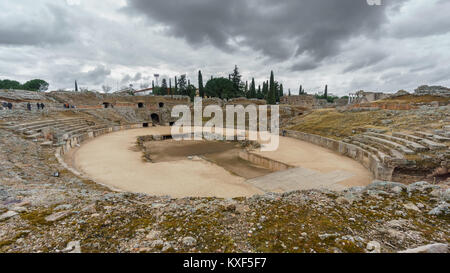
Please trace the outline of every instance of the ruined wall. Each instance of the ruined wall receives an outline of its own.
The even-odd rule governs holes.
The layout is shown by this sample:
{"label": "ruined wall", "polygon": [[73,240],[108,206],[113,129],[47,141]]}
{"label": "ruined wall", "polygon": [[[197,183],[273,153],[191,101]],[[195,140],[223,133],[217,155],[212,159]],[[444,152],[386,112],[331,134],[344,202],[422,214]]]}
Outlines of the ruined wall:
{"label": "ruined wall", "polygon": [[441,86],[432,86],[424,85],[419,87],[415,90],[415,94],[418,95],[432,95],[439,96],[450,97],[450,88],[448,88]]}
{"label": "ruined wall", "polygon": [[297,95],[293,96],[284,96],[280,98],[280,103],[283,104],[293,105],[300,106],[308,108],[313,108],[313,107],[315,104],[315,100],[314,96],[310,95]]}
{"label": "ruined wall", "polygon": [[294,167],[287,164],[271,159],[255,154],[245,151],[240,151],[239,153],[239,157],[245,160],[257,165],[262,166],[273,171],[279,171],[286,170]]}

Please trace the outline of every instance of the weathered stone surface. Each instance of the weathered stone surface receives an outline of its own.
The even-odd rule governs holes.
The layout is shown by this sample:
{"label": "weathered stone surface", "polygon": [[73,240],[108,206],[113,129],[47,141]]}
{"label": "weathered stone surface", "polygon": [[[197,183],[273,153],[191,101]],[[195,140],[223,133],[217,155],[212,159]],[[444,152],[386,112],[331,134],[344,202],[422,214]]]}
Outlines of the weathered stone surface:
{"label": "weathered stone surface", "polygon": [[366,248],[368,252],[369,251],[371,253],[381,253],[381,246],[379,242],[375,241],[371,241],[367,244]]}
{"label": "weathered stone surface", "polygon": [[61,252],[66,253],[82,253],[81,250],[81,248],[80,241],[73,241],[69,242],[66,248],[61,251]]}
{"label": "weathered stone surface", "polygon": [[62,219],[70,215],[72,213],[69,211],[60,211],[62,212],[57,212],[50,215],[44,218],[48,222],[54,222]]}
{"label": "weathered stone surface", "polygon": [[437,243],[439,244],[432,244],[419,247],[411,249],[408,249],[403,251],[399,251],[399,253],[448,253],[448,244],[441,244]]}
{"label": "weathered stone surface", "polygon": [[185,246],[189,246],[191,247],[196,245],[197,244],[197,240],[195,238],[191,237],[184,237],[182,241]]}
{"label": "weathered stone surface", "polygon": [[9,211],[5,213],[4,212],[1,216],[0,214],[0,221],[4,221],[10,218],[14,217],[18,215],[18,213],[14,211]]}
{"label": "weathered stone surface", "polygon": [[431,210],[428,214],[430,215],[434,215],[438,216],[443,215],[449,215],[450,213],[450,205],[447,203],[445,202],[443,203]]}

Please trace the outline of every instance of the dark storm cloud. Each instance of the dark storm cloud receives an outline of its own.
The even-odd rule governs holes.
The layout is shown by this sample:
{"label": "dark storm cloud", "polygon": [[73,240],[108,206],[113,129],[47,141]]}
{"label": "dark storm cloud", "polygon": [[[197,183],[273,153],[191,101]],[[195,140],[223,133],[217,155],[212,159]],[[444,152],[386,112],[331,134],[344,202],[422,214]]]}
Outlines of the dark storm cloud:
{"label": "dark storm cloud", "polygon": [[9,46],[18,45],[60,44],[72,41],[72,29],[66,12],[67,11],[58,6],[49,4],[38,7],[30,12],[29,8],[25,13],[16,14],[13,16],[7,16],[13,13],[7,13],[0,18],[0,45],[5,45]]}
{"label": "dark storm cloud", "polygon": [[318,66],[314,63],[339,53],[341,43],[351,37],[358,35],[373,35],[385,21],[388,4],[381,6],[369,6],[365,0],[283,0],[279,1],[265,0],[258,1],[254,0],[247,1],[235,0],[224,1],[220,0],[174,0],[170,1],[162,0],[127,0],[128,5],[126,10],[141,14],[168,27],[170,34],[184,39],[194,46],[209,43],[222,50],[229,51],[239,45],[243,45],[259,51],[265,56],[281,61],[287,60],[295,56],[307,55],[312,61],[300,62],[292,66],[292,70],[309,70]]}

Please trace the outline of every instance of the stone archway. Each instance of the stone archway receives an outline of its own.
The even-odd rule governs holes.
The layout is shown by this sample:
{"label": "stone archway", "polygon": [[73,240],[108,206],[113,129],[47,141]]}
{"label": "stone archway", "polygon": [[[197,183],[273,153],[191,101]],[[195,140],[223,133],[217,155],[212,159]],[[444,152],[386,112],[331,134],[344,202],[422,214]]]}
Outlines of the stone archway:
{"label": "stone archway", "polygon": [[138,108],[144,108],[144,103],[140,102],[138,104]]}
{"label": "stone archway", "polygon": [[154,125],[155,124],[159,124],[160,122],[160,118],[158,114],[154,113],[152,114],[151,115],[151,119]]}

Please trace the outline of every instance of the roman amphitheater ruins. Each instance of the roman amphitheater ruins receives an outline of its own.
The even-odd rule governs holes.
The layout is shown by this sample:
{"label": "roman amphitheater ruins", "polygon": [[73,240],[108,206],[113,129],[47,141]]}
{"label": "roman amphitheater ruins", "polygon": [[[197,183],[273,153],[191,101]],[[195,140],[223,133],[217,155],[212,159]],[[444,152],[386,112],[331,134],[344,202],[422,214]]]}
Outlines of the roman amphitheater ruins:
{"label": "roman amphitheater ruins", "polygon": [[[170,130],[178,118],[170,116],[174,105],[194,106],[188,97],[121,94],[103,94],[91,92],[54,92],[42,93],[14,90],[0,90],[0,102],[12,102],[13,109],[0,109],[0,252],[178,252],[183,251],[204,252],[395,252],[424,245],[445,248],[450,240],[449,223],[450,114],[449,89],[423,86],[412,94],[403,91],[392,95],[360,92],[336,103],[319,102],[309,95],[282,97],[280,107],[280,134],[279,149],[271,152],[260,151],[261,142],[241,141],[174,140]],[[228,100],[206,99],[203,106],[216,103],[222,107],[231,104],[264,104],[264,101],[243,99]],[[36,110],[35,103],[44,103],[45,109]],[[33,106],[31,111],[26,110],[27,102]]]}

